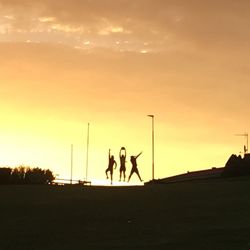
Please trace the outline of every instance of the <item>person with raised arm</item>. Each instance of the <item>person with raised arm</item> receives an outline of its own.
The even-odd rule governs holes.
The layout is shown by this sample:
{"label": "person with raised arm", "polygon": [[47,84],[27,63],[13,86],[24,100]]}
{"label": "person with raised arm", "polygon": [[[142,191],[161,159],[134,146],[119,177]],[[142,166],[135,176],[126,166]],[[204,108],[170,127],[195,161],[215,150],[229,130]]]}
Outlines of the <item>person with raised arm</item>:
{"label": "person with raised arm", "polygon": [[126,176],[125,174],[126,170],[126,151],[125,147],[121,147],[119,155],[120,159],[120,178],[119,180],[120,182],[123,174],[123,179],[125,182]]}
{"label": "person with raised arm", "polygon": [[131,156],[130,160],[132,164],[132,167],[128,180],[129,183],[131,176],[134,174],[132,173],[136,173],[139,178],[141,182],[143,181],[140,176],[139,171],[137,167],[137,161],[136,161],[138,157],[142,154],[142,152],[140,153],[136,156]]}
{"label": "person with raised arm", "polygon": [[109,160],[108,167],[105,172],[106,174],[107,179],[109,179],[108,172],[110,172],[111,186],[113,183],[113,168],[116,169],[117,165],[116,161],[114,160],[114,156],[110,154],[111,150],[109,148]]}

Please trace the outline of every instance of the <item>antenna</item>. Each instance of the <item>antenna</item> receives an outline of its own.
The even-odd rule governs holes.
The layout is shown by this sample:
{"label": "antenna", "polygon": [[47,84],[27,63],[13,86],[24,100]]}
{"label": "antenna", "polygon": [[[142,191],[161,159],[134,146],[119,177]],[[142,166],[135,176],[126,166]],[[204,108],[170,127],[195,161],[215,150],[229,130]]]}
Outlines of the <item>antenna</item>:
{"label": "antenna", "polygon": [[244,145],[244,154],[247,154],[248,152],[248,134],[246,131],[245,133],[239,134],[235,134],[235,136],[242,136],[246,138],[246,145]]}

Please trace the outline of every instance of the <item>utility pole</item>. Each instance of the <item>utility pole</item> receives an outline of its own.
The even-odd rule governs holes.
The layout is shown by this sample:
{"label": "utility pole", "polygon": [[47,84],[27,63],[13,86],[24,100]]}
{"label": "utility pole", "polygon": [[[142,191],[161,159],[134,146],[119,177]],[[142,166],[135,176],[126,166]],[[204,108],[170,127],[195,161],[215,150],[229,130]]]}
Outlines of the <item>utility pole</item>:
{"label": "utility pole", "polygon": [[86,160],[86,175],[85,178],[87,182],[88,179],[88,167],[89,153],[89,129],[90,125],[88,122],[87,131],[87,145]]}
{"label": "utility pole", "polygon": [[71,144],[71,173],[70,184],[72,184],[73,170],[73,144]]}
{"label": "utility pole", "polygon": [[154,166],[155,168],[154,159],[154,115],[149,115],[147,116],[152,118],[152,180],[154,180],[154,170],[155,172]]}

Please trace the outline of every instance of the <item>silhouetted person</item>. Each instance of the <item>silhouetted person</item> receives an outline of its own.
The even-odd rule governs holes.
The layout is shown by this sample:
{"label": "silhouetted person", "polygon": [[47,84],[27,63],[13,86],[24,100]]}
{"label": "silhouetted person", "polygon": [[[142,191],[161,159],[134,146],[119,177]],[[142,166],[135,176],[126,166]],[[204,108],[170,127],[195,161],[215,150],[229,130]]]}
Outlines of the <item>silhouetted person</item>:
{"label": "silhouetted person", "polygon": [[125,147],[122,147],[120,150],[119,156],[120,158],[120,178],[119,180],[120,182],[123,174],[123,179],[125,182],[126,176],[125,174],[126,170],[126,165],[125,167],[126,161],[126,151]]}
{"label": "silhouetted person", "polygon": [[110,172],[111,185],[113,181],[113,169],[114,165],[116,170],[117,165],[116,160],[115,162],[113,154],[111,157],[110,151],[111,151],[109,148],[109,162],[108,167],[105,172],[106,174],[107,179],[109,178],[108,176],[108,172]]}
{"label": "silhouetted person", "polygon": [[134,174],[132,173],[136,173],[138,176],[141,182],[142,180],[139,173],[137,166],[137,162],[136,161],[138,157],[142,154],[142,152],[140,153],[136,156],[131,156],[130,161],[131,159],[132,167],[128,180],[129,183],[131,176]]}

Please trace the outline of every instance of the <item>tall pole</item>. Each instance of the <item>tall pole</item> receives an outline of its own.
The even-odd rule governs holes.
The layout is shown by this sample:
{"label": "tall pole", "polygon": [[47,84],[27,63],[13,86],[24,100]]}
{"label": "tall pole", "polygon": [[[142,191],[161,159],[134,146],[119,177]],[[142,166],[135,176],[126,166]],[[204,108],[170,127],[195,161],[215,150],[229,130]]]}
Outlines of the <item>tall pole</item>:
{"label": "tall pole", "polygon": [[154,180],[154,115],[147,115],[152,118],[152,180]]}
{"label": "tall pole", "polygon": [[248,133],[244,133],[246,134],[247,142],[247,148],[246,153],[248,153]]}
{"label": "tall pole", "polygon": [[89,153],[89,124],[88,122],[87,131],[87,145],[86,160],[86,176],[85,177],[87,182],[88,178],[88,167]]}
{"label": "tall pole", "polygon": [[234,134],[237,136],[244,136],[246,139],[246,145],[244,145],[244,154],[247,154],[248,152],[248,133],[246,132],[242,134]]}
{"label": "tall pole", "polygon": [[71,173],[70,184],[72,184],[73,170],[73,144],[71,144]]}

